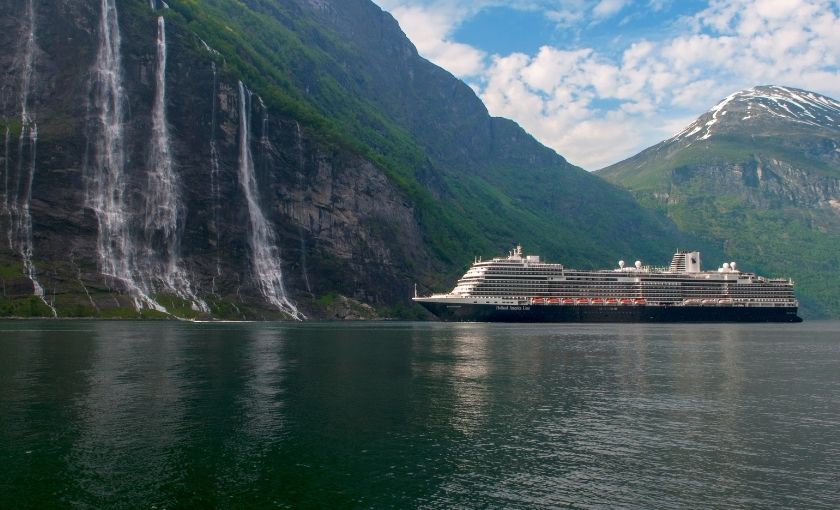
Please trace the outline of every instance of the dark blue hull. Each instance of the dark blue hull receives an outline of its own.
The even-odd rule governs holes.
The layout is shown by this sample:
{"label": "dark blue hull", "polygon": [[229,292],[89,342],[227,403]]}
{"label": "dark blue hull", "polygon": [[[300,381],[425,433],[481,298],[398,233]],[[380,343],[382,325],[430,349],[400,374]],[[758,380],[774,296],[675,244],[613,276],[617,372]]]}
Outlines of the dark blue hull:
{"label": "dark blue hull", "polygon": [[795,307],[760,307],[704,306],[588,305],[537,305],[505,306],[489,304],[465,304],[457,305],[423,301],[419,303],[443,321],[480,322],[592,322],[613,323],[676,322],[680,323],[705,322],[802,322]]}

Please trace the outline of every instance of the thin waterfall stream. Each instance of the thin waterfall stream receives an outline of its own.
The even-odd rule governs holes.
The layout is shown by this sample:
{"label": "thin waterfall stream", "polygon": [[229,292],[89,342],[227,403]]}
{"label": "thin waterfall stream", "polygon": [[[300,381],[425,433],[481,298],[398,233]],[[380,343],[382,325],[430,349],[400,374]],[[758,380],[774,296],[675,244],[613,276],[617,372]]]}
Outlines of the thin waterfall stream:
{"label": "thin waterfall stream", "polygon": [[145,206],[144,239],[146,256],[142,268],[147,288],[154,288],[154,281],[160,281],[166,289],[181,298],[190,301],[194,309],[206,312],[209,308],[204,301],[198,298],[193,291],[187,274],[180,264],[181,232],[181,210],[178,181],[172,153],[166,106],[166,80],[167,52],[165,18],[158,17],[156,88],[152,112],[152,141],[150,154]]}
{"label": "thin waterfall stream", "polygon": [[[21,129],[19,141],[17,181],[12,206],[8,209],[10,218],[9,227],[9,246],[20,254],[24,268],[24,272],[33,285],[33,292],[51,311],[53,316],[57,317],[55,306],[46,299],[44,289],[38,278],[33,258],[34,245],[33,234],[33,225],[31,213],[32,190],[37,164],[38,127],[30,107],[30,97],[34,73],[34,58],[36,43],[36,14],[33,0],[27,0],[28,24],[24,47],[22,76],[21,77]],[[29,165],[24,162],[25,146],[28,141]],[[8,142],[6,152],[8,156]]]}
{"label": "thin waterfall stream", "polygon": [[250,222],[250,233],[249,240],[252,266],[260,291],[267,301],[279,310],[298,320],[305,318],[287,296],[283,283],[283,277],[279,252],[275,236],[263,213],[259,203],[257,185],[255,177],[253,156],[250,148],[251,138],[250,126],[251,120],[250,114],[252,94],[240,80],[239,85],[240,107],[240,135],[239,178],[247,203]]}

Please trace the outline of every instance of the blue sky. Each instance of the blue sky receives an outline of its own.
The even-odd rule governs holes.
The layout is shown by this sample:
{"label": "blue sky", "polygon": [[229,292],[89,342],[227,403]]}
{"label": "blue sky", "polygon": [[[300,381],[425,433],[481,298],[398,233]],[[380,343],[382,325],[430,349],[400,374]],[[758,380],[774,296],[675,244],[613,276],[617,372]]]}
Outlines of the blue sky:
{"label": "blue sky", "polygon": [[642,0],[373,0],[394,16],[422,55],[467,82],[483,100],[491,114],[511,118],[546,145],[586,169],[594,170],[621,160],[675,134],[730,93],[757,85],[772,84],[800,87],[840,99],[840,0]]}

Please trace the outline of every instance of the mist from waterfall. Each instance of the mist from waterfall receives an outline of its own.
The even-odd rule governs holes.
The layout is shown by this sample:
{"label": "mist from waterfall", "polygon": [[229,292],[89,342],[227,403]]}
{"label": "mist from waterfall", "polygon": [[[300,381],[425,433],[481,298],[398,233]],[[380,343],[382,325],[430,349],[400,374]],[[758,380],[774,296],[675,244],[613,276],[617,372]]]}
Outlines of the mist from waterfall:
{"label": "mist from waterfall", "polygon": [[[261,293],[269,303],[281,311],[298,320],[305,318],[290,300],[283,285],[283,278],[280,258],[275,236],[266,219],[259,204],[257,185],[254,170],[254,163],[251,148],[250,114],[252,94],[240,80],[239,85],[240,107],[240,129],[239,178],[247,203],[250,222],[250,230],[249,243],[251,254],[252,269]],[[267,122],[264,116],[263,123]]]}

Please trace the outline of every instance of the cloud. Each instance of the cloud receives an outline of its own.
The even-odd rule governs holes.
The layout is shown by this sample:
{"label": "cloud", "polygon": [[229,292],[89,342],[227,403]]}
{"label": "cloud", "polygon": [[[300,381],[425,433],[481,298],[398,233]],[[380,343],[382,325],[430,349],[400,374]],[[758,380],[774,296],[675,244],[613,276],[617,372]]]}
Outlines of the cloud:
{"label": "cloud", "polygon": [[391,12],[399,21],[401,28],[417,47],[419,52],[427,58],[456,75],[464,78],[479,75],[484,68],[485,52],[468,45],[452,41],[450,35],[454,29],[465,17],[469,11],[458,7],[455,3],[429,6],[395,5]]}
{"label": "cloud", "polygon": [[671,1],[655,0],[640,5],[623,0],[577,0],[561,3],[537,0],[510,4],[488,0],[380,0],[380,5],[392,4],[394,14],[423,55],[466,80],[484,101],[492,115],[511,117],[542,142],[582,167],[594,169],[616,162],[673,135],[732,91],[763,84],[781,84],[813,90],[840,98],[840,9],[836,0],[712,0],[694,13],[672,21],[675,31],[655,39],[625,40],[618,52],[608,46],[580,44],[562,48],[545,45],[534,54],[493,55],[453,40],[456,27],[483,9],[497,5],[540,11],[559,26],[578,24],[588,27],[629,11],[638,18],[640,8],[655,12],[667,10]]}
{"label": "cloud", "polygon": [[595,5],[595,6],[592,10],[592,14],[597,18],[606,18],[614,15],[621,11],[628,2],[625,0],[602,0]]}

